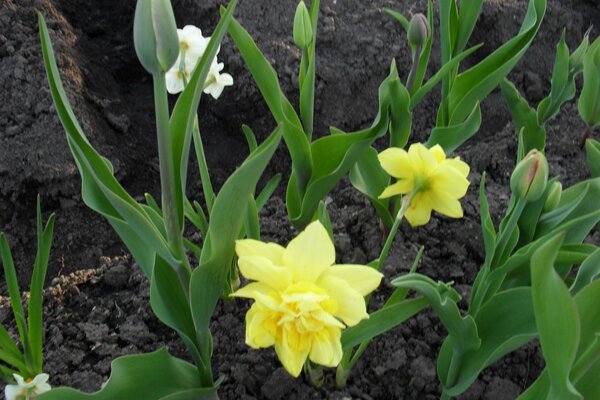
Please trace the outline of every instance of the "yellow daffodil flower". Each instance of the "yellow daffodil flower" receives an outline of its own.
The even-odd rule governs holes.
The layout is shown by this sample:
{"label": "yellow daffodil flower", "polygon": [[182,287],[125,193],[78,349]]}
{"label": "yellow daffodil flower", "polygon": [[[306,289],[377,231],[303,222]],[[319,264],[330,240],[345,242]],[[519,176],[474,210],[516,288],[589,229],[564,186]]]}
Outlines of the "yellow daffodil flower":
{"label": "yellow daffodil flower", "polygon": [[382,275],[371,267],[360,265],[335,265],[335,248],[325,228],[319,221],[310,224],[306,229],[290,242],[286,248],[274,243],[269,243],[248,239],[237,241],[236,246],[240,271],[247,279],[255,281],[236,291],[233,296],[255,299],[246,316],[246,343],[253,348],[275,347],[276,354],[287,371],[295,377],[299,375],[307,358],[317,364],[330,367],[337,366],[342,359],[341,332],[346,326],[352,326],[368,317],[364,297],[379,286]]}
{"label": "yellow daffodil flower", "polygon": [[408,151],[400,148],[390,148],[380,153],[378,157],[382,167],[388,174],[397,179],[397,182],[387,187],[378,198],[387,198],[397,195],[413,195],[404,215],[412,227],[428,224],[432,210],[453,218],[460,218],[464,215],[459,199],[466,194],[469,184],[467,177],[469,173],[469,166],[458,157],[448,160],[441,146],[437,145],[429,149],[419,142],[411,145]]}

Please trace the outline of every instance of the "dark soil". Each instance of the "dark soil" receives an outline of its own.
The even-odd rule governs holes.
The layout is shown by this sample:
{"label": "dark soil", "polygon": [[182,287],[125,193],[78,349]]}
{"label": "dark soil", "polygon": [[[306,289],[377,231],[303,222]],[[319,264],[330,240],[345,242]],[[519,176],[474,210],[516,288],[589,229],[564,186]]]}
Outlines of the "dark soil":
{"label": "dark soil", "polygon": [[[173,354],[186,358],[183,346],[172,331],[160,324],[149,309],[148,283],[107,223],[82,204],[79,177],[47,89],[36,25],[36,12],[42,12],[48,21],[60,69],[72,104],[92,144],[115,165],[119,180],[135,196],[142,198],[144,192],[159,193],[151,81],[137,61],[132,44],[133,1],[95,0],[0,0],[0,230],[8,234],[23,284],[29,281],[35,248],[34,209],[36,193],[41,193],[45,213],[56,212],[58,217],[48,279],[49,287],[46,302],[46,369],[54,386],[67,385],[88,391],[97,390],[110,373],[110,361],[120,355],[151,351],[166,345]],[[244,314],[248,306],[246,301],[219,304],[213,323],[215,342],[214,370],[226,378],[220,391],[222,399],[285,398],[437,399],[440,391],[435,369],[436,354],[446,332],[432,313],[427,311],[374,341],[352,373],[347,389],[335,390],[332,372],[327,371],[324,387],[318,390],[302,379],[294,380],[281,369],[272,350],[250,350],[244,343]],[[424,10],[425,0],[323,0],[319,28],[317,80],[316,131],[324,135],[329,125],[352,131],[369,125],[377,108],[377,87],[387,74],[391,59],[396,57],[401,74],[407,74],[410,59],[400,26],[380,11],[384,6],[410,13]],[[457,152],[471,165],[471,190],[463,202],[466,217],[460,221],[434,217],[429,225],[415,230],[403,225],[384,269],[386,281],[373,297],[372,306],[379,307],[390,293],[389,279],[408,270],[420,244],[427,248],[419,271],[436,279],[455,282],[457,290],[466,295],[484,257],[478,217],[477,185],[484,170],[488,173],[487,190],[496,222],[502,217],[508,198],[507,184],[516,151],[513,126],[500,94],[494,91],[483,104],[484,124],[479,134]],[[205,97],[201,103],[200,118],[208,161],[217,186],[243,161],[247,149],[239,126],[249,124],[262,139],[275,127],[270,114],[231,40],[225,39],[220,55],[236,83],[217,101]],[[547,94],[556,44],[565,25],[568,43],[574,49],[590,25],[600,26],[600,7],[592,0],[549,1],[548,13],[537,39],[510,77],[533,104]],[[241,1],[235,14],[277,69],[284,90],[295,104],[299,55],[290,38],[295,3],[276,0]],[[330,208],[339,262],[365,263],[377,256],[383,242],[377,219],[369,203],[344,180],[331,194]],[[544,365],[535,343],[518,350],[485,370],[462,399],[512,399],[533,381]],[[566,186],[588,177],[584,157],[577,145],[583,126],[577,116],[576,103],[569,103],[549,126],[548,155],[552,171]],[[488,0],[471,42],[486,44],[466,65],[475,63],[517,32],[526,6],[526,0]],[[295,234],[285,215],[284,184],[262,212],[263,240],[285,243]],[[193,23],[209,33],[215,26],[221,1],[173,0],[179,26]],[[415,114],[412,141],[424,140],[433,124],[438,102],[436,94],[426,99]],[[266,174],[289,171],[289,159],[283,148],[278,151]],[[192,164],[189,193],[199,199],[198,173]],[[9,325],[10,313],[4,298],[0,322]],[[430,71],[440,66],[434,59]]]}

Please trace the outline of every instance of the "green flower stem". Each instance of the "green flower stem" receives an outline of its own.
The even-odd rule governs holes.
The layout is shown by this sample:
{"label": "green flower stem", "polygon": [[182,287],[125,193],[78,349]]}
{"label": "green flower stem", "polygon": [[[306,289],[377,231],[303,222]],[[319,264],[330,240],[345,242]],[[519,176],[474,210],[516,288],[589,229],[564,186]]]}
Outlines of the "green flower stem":
{"label": "green flower stem", "polygon": [[205,201],[209,217],[213,205],[215,196],[214,191],[208,170],[206,159],[199,128],[198,116],[196,115],[194,119],[193,130],[193,139],[195,152],[198,161],[198,165]]}
{"label": "green flower stem", "polygon": [[189,284],[191,276],[191,267],[185,253],[182,230],[176,212],[176,193],[173,180],[174,172],[174,163],[172,153],[172,146],[169,125],[169,113],[165,77],[164,73],[153,74],[156,119],[161,185],[162,212],[166,227],[167,237],[171,250],[179,261],[180,259],[180,265],[176,269],[186,296],[189,296]]}
{"label": "green flower stem", "polygon": [[416,190],[405,196],[402,199],[401,207],[398,213],[390,231],[381,252],[376,265],[375,266],[376,270],[380,271],[382,266],[386,259],[390,249],[400,225],[403,219],[404,215],[417,191]]}
{"label": "green flower stem", "polygon": [[406,88],[410,94],[412,91],[420,64],[422,50],[422,46],[417,46],[413,54],[412,66],[407,80]]}
{"label": "green flower stem", "polygon": [[[386,259],[397,232],[402,221],[405,213],[416,193],[420,190],[418,188],[402,198],[401,206],[383,247],[379,257],[373,267],[380,272],[382,266]],[[370,343],[370,339],[360,344],[356,351],[352,352],[351,350],[344,352],[342,359],[336,370],[336,384],[339,388],[345,386],[350,372]],[[367,296],[365,300],[368,305],[371,296]]]}

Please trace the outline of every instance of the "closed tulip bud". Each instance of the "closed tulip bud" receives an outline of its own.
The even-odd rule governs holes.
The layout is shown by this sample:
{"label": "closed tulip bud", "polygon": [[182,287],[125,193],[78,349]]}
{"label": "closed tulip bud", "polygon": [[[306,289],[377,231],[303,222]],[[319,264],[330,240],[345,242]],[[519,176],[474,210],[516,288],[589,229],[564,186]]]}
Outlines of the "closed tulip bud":
{"label": "closed tulip bud", "polygon": [[312,24],[309,12],[304,2],[305,1],[300,1],[297,7],[294,19],[293,32],[293,39],[295,44],[301,49],[306,49],[311,43],[313,39]]}
{"label": "closed tulip bud", "polygon": [[141,63],[146,70],[152,74],[164,72],[168,71],[175,63],[179,54],[179,42],[176,24],[170,0],[138,0],[136,6],[134,24],[134,43],[136,52]]}
{"label": "closed tulip bud", "polygon": [[549,212],[555,209],[558,205],[560,201],[562,193],[562,185],[559,181],[554,181],[551,187],[547,198],[545,203],[543,207],[543,212]]}
{"label": "closed tulip bud", "polygon": [[428,39],[430,34],[430,28],[429,23],[425,15],[418,13],[413,16],[409,24],[407,35],[409,44],[414,47],[418,47],[423,46]]}
{"label": "closed tulip bud", "polygon": [[538,200],[543,194],[546,188],[548,179],[548,164],[544,155],[539,151],[534,149],[529,152],[517,165],[514,170],[510,180],[510,185],[512,193],[528,202],[532,202]]}

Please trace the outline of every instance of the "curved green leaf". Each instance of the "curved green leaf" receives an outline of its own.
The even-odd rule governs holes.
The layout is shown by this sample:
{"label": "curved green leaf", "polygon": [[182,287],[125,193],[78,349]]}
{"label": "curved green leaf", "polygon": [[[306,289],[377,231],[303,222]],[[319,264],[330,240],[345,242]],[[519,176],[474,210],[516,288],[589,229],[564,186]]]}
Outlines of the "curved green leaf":
{"label": "curved green leaf", "polygon": [[479,129],[482,119],[481,111],[479,103],[476,103],[471,113],[467,116],[465,120],[454,125],[443,127],[435,127],[432,131],[427,143],[427,147],[431,147],[438,144],[444,149],[447,154],[452,152],[474,135]]}
{"label": "curved green leaf", "polygon": [[[133,355],[121,357],[113,361],[111,374],[105,386],[99,392],[88,394],[69,388],[58,388],[38,396],[38,400],[105,400],[128,399],[160,400],[167,396],[184,391],[198,389],[200,385],[198,373],[193,365],[172,356],[164,348],[155,352],[141,355]],[[213,399],[217,398],[215,392]]]}
{"label": "curved green leaf", "polygon": [[538,31],[546,11],[546,0],[530,0],[524,20],[518,35],[514,37],[476,65],[457,76],[448,95],[449,124],[452,125],[464,120],[472,111],[476,104],[484,99],[509,73],[525,53]]}

